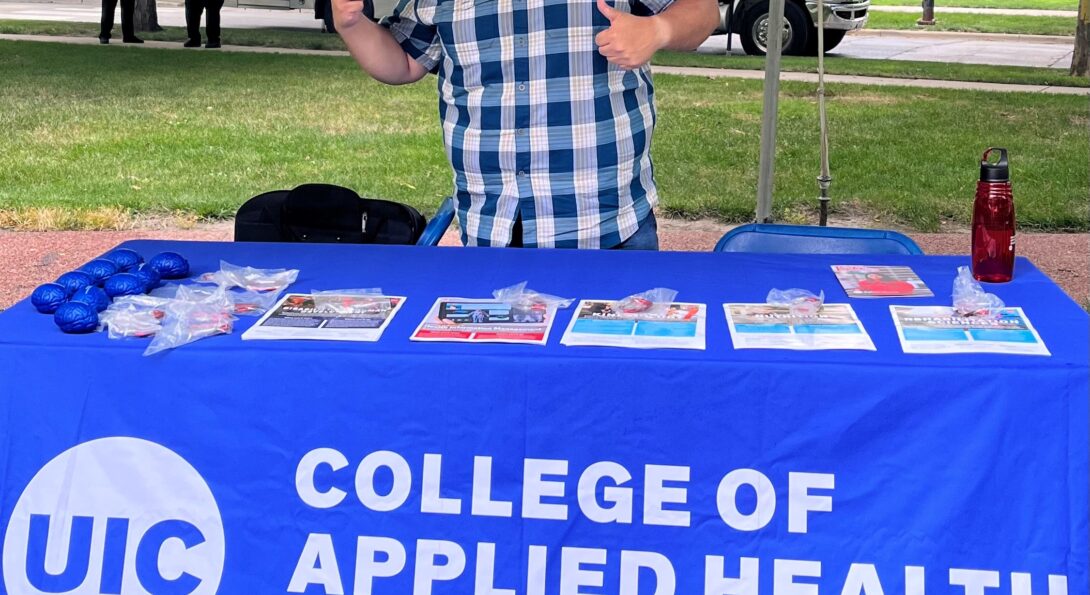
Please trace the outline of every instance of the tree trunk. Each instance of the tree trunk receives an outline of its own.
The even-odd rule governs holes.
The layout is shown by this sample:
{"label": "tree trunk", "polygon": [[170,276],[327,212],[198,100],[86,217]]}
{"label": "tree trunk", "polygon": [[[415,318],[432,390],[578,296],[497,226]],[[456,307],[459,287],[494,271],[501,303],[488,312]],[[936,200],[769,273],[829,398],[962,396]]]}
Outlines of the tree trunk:
{"label": "tree trunk", "polygon": [[155,0],[135,0],[134,21],[134,27],[136,31],[149,32],[162,31],[163,29],[158,25],[156,5]]}
{"label": "tree trunk", "polygon": [[1090,0],[1080,0],[1079,5],[1076,33],[1075,46],[1070,72],[1074,76],[1090,77]]}

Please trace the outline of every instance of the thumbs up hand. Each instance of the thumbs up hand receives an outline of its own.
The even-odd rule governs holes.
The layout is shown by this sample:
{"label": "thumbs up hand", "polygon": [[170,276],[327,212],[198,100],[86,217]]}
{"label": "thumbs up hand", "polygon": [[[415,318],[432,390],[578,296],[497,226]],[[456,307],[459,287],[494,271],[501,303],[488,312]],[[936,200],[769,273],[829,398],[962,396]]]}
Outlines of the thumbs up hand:
{"label": "thumbs up hand", "polygon": [[617,10],[608,4],[606,0],[597,0],[597,8],[610,22],[610,27],[596,36],[595,40],[599,48],[599,53],[612,63],[626,70],[636,69],[648,62],[656,51],[665,46],[669,37],[668,25],[658,16],[641,17]]}

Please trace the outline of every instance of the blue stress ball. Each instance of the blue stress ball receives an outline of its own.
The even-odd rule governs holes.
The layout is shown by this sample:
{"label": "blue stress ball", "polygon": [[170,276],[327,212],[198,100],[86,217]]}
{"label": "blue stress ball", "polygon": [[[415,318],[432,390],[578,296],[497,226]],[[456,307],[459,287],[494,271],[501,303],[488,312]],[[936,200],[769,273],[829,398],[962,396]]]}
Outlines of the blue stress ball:
{"label": "blue stress ball", "polygon": [[185,258],[176,253],[170,252],[163,252],[149,259],[148,265],[156,270],[163,279],[175,279],[187,277],[189,274],[189,265]]}
{"label": "blue stress ball", "polygon": [[86,272],[78,271],[73,271],[61,275],[55,282],[65,287],[69,296],[73,295],[84,287],[91,286],[95,284],[94,278]]}
{"label": "blue stress ball", "polygon": [[146,285],[142,277],[131,273],[118,273],[105,281],[104,285],[105,293],[112,299],[120,296],[140,294],[146,292]]}
{"label": "blue stress ball", "polygon": [[161,278],[157,270],[149,265],[145,263],[131,273],[137,276],[141,277],[145,284],[145,291],[149,291],[159,286]]}
{"label": "blue stress ball", "polygon": [[108,278],[118,272],[118,266],[111,261],[104,259],[96,259],[82,266],[79,270],[88,274],[93,278],[96,285],[100,285]]}
{"label": "blue stress ball", "polygon": [[104,290],[98,286],[91,285],[76,292],[69,301],[77,303],[82,303],[91,306],[98,312],[105,310],[110,306],[110,299]]}
{"label": "blue stress ball", "polygon": [[139,254],[132,250],[123,248],[119,248],[108,253],[103,258],[112,262],[117,266],[119,270],[128,272],[135,268],[143,262],[143,258]]}
{"label": "blue stress ball", "polygon": [[57,283],[47,283],[36,288],[31,295],[31,301],[38,312],[47,314],[54,313],[63,304],[67,301],[69,295],[67,290],[64,286]]}
{"label": "blue stress ball", "polygon": [[57,309],[54,315],[54,321],[61,330],[66,333],[88,333],[96,330],[99,324],[98,315],[95,308],[87,304],[76,302],[67,302]]}

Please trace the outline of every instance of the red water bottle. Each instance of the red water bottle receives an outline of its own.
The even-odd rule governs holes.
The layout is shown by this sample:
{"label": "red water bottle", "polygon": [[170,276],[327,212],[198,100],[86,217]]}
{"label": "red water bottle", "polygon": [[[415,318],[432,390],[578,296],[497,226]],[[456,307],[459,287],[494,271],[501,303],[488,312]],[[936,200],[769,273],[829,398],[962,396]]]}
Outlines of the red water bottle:
{"label": "red water bottle", "polygon": [[[984,154],[980,166],[980,178],[978,182],[972,220],[972,271],[975,278],[983,282],[1008,282],[1012,278],[1015,253],[1015,213],[1010,181],[1007,150],[1002,148],[989,148]],[[999,158],[995,164],[990,161],[992,152],[998,152]]]}

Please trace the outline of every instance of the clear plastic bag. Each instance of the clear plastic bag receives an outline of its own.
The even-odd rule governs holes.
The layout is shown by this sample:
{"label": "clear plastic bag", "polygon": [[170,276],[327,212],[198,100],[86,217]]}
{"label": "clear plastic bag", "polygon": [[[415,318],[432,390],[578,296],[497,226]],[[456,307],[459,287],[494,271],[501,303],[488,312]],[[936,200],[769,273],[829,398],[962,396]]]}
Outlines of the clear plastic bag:
{"label": "clear plastic bag", "polygon": [[200,283],[211,283],[227,288],[239,287],[245,290],[257,292],[279,292],[283,290],[297,279],[300,270],[294,269],[261,269],[245,266],[239,266],[220,260],[220,271],[203,274],[196,280]]}
{"label": "clear plastic bag", "polygon": [[981,285],[972,275],[968,266],[960,266],[953,285],[953,306],[956,312],[963,316],[995,316],[998,310],[1005,306],[1004,302],[998,296],[986,292]]}
{"label": "clear plastic bag", "polygon": [[355,289],[329,290],[312,292],[315,308],[324,311],[345,314],[359,314],[381,316],[385,317],[392,308],[390,300],[376,300],[375,297],[382,296],[382,288],[359,288]]}
{"label": "clear plastic bag", "polygon": [[259,316],[263,314],[275,304],[280,296],[281,291],[265,292],[260,292],[248,290],[230,291],[226,293],[232,303],[232,307],[231,311],[236,315],[243,316]]}
{"label": "clear plastic bag", "polygon": [[499,301],[513,305],[521,305],[528,306],[536,304],[542,304],[553,307],[560,308],[565,308],[571,305],[574,300],[546,294],[543,294],[526,288],[527,282],[521,282],[521,283],[493,291],[493,297]]}
{"label": "clear plastic bag", "polygon": [[815,294],[805,289],[792,288],[783,290],[777,289],[771,289],[766,298],[766,303],[772,305],[787,306],[791,314],[797,316],[814,316],[820,312],[824,303],[824,291]]}
{"label": "clear plastic bag", "polygon": [[654,315],[663,314],[675,300],[678,292],[672,289],[664,288],[655,288],[637,294],[631,295],[617,302],[617,308],[622,315]]}
{"label": "clear plastic bag", "polygon": [[166,314],[162,322],[161,328],[143,354],[152,355],[161,351],[172,349],[206,337],[232,332],[235,317],[230,313],[233,303],[221,286],[208,295],[202,290],[196,290],[184,285],[178,287],[175,299],[169,302],[166,307]]}
{"label": "clear plastic bag", "polygon": [[155,308],[140,306],[131,303],[121,304],[114,304],[100,315],[100,321],[108,330],[109,339],[138,338],[146,338],[157,334],[161,328],[161,319],[166,312]]}

